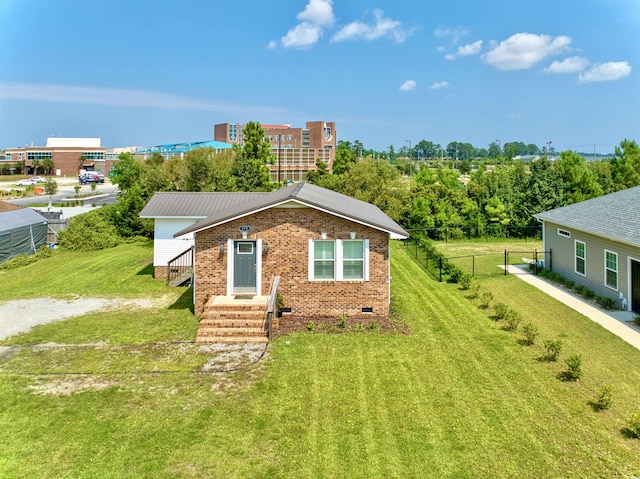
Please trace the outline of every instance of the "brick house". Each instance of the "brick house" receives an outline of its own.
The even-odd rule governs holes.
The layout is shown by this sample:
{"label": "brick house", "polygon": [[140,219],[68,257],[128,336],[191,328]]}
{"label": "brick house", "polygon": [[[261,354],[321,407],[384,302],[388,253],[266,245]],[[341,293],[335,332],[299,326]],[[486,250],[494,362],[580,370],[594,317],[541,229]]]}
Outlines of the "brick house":
{"label": "brick house", "polygon": [[[262,297],[269,294],[269,286],[274,275],[281,278],[279,290],[285,305],[294,316],[330,316],[371,314],[385,317],[389,312],[390,292],[390,239],[407,239],[408,234],[376,206],[308,183],[303,182],[268,193],[156,193],[141,213],[142,217],[155,218],[157,233],[159,224],[174,219],[173,241],[190,241],[194,248],[194,314],[201,315],[213,298],[248,296]],[[157,249],[166,248],[168,227],[164,225],[164,238],[156,238]],[[167,263],[154,259],[155,272],[162,274]],[[186,218],[189,203],[193,212],[191,219]],[[191,225],[178,227],[189,220]],[[212,212],[203,218],[207,208]]]}

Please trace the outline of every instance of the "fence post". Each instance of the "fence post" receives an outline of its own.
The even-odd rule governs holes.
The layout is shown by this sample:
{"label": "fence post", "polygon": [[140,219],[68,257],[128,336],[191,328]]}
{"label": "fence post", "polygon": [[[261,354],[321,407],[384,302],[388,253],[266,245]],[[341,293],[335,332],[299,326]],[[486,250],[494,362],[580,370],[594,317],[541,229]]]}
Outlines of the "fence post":
{"label": "fence post", "polygon": [[505,249],[504,254],[504,273],[505,277],[507,275],[508,261],[508,254],[507,249]]}
{"label": "fence post", "polygon": [[538,273],[538,253],[536,248],[534,251],[534,262],[535,260],[534,267],[534,273],[537,277]]}
{"label": "fence post", "polygon": [[440,257],[439,260],[439,282],[442,282],[442,257]]}
{"label": "fence post", "polygon": [[429,269],[429,263],[428,265],[429,258],[429,254],[428,247],[425,246],[425,265],[427,272]]}
{"label": "fence post", "polygon": [[475,255],[472,255],[472,276],[475,276]]}

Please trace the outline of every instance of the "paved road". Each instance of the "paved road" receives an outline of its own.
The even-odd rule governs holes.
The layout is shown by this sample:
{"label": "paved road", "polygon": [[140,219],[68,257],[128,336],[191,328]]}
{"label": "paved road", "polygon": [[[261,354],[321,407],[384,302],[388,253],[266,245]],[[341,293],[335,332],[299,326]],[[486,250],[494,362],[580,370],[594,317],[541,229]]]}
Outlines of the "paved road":
{"label": "paved road", "polygon": [[[114,204],[117,200],[117,186],[113,185],[108,181],[105,183],[97,186],[95,192],[95,197],[85,199],[85,202],[95,203],[98,207],[104,204]],[[79,183],[73,178],[54,178],[58,183],[58,193],[52,196],[52,202],[57,203],[76,194],[74,188]],[[23,206],[28,206],[39,203],[48,202],[49,198],[47,195],[29,197],[6,200],[9,203],[15,204]],[[0,190],[8,190],[20,188],[15,185],[15,182],[0,182]],[[90,186],[84,184],[79,191],[80,194],[92,193]]]}

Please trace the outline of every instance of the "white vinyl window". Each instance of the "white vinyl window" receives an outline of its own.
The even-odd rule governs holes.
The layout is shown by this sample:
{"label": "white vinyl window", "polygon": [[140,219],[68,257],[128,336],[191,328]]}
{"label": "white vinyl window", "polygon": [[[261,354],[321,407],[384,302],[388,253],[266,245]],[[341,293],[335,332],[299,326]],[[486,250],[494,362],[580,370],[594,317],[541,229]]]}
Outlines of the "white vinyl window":
{"label": "white vinyl window", "polygon": [[575,240],[575,272],[581,275],[586,276],[586,247],[585,243],[581,241]]}
{"label": "white vinyl window", "polygon": [[618,286],[618,257],[617,253],[605,250],[605,285],[610,288],[617,290]]}
{"label": "white vinyl window", "polygon": [[325,280],[346,281],[369,280],[368,262],[369,258],[369,240],[338,240],[309,240],[309,281],[321,281]]}
{"label": "white vinyl window", "polygon": [[360,280],[364,279],[364,240],[346,240],[342,242],[342,278],[348,280]]}
{"label": "white vinyl window", "polygon": [[335,278],[335,245],[334,241],[321,240],[321,241],[313,241],[313,274],[312,276],[314,280],[331,280]]}

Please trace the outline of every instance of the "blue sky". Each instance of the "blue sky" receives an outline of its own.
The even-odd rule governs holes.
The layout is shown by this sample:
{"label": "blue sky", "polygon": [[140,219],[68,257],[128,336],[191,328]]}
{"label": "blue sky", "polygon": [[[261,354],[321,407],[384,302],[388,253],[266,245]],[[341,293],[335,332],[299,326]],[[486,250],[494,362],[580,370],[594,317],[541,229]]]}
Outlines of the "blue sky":
{"label": "blue sky", "polygon": [[469,142],[481,148],[494,141],[520,141],[544,146],[549,140],[556,149],[608,153],[624,138],[640,140],[640,0],[372,0],[257,0],[231,1],[207,0],[0,0],[0,148],[44,144],[49,136],[102,138],[102,145],[114,147],[212,139],[214,123],[255,121],[303,126],[306,120],[335,121],[339,140],[360,140],[366,147],[381,150],[392,144],[396,149],[424,139],[445,145],[452,141]]}

